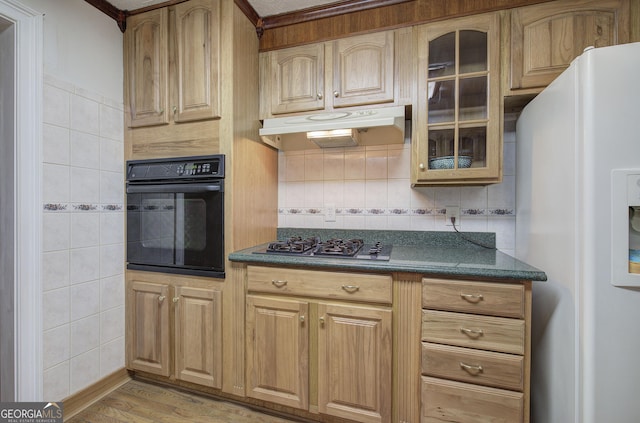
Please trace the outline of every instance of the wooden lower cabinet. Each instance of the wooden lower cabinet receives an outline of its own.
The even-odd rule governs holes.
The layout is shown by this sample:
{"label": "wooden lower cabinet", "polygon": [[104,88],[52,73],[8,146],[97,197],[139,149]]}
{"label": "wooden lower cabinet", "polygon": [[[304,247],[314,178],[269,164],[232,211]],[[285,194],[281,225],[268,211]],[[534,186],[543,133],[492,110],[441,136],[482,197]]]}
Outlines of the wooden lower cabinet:
{"label": "wooden lower cabinet", "polygon": [[[246,301],[247,347],[246,354],[247,396],[308,411],[363,422],[378,423],[391,422],[392,376],[392,345],[391,276],[371,275],[375,286],[384,279],[388,285],[388,297],[379,300],[390,303],[386,305],[356,303],[317,298],[319,284],[328,286],[348,286],[350,291],[361,293],[366,298],[368,290],[366,278],[362,275],[337,272],[310,271],[248,266],[249,294]],[[281,295],[273,295],[274,286],[280,286]],[[308,293],[304,288],[310,279],[318,284],[309,284]]]}
{"label": "wooden lower cabinet", "polygon": [[522,421],[524,402],[522,393],[441,379],[422,376],[421,423],[455,422],[462,423],[481,423],[485,422],[498,423],[512,423]]}
{"label": "wooden lower cabinet", "polygon": [[306,301],[254,296],[248,295],[247,300],[246,326],[247,330],[247,396],[300,409],[308,409],[308,394],[309,332],[307,320],[309,305]]}
{"label": "wooden lower cabinet", "polygon": [[391,339],[391,310],[360,306],[320,303],[318,307],[319,324],[318,335],[318,409],[322,413],[347,418],[361,422],[381,422],[390,421],[391,411],[392,350]]}
{"label": "wooden lower cabinet", "polygon": [[529,423],[530,371],[531,281],[493,282],[456,281],[424,278],[423,283],[422,299],[421,374],[421,422],[497,423]]}
{"label": "wooden lower cabinet", "polygon": [[222,362],[222,292],[218,287],[210,286],[204,282],[185,277],[160,274],[147,275],[143,272],[128,272],[126,294],[127,346],[127,367],[132,370],[137,370],[190,382],[214,388],[221,388]]}
{"label": "wooden lower cabinet", "polygon": [[175,305],[175,337],[174,341],[175,359],[175,375],[177,379],[195,383],[215,388],[221,388],[222,362],[222,325],[221,292],[213,289],[184,286],[176,286],[173,301]]}
{"label": "wooden lower cabinet", "polygon": [[136,280],[128,281],[126,297],[127,307],[127,336],[128,340],[127,363],[129,368],[145,371],[164,376],[170,376],[170,351],[169,337],[170,331],[169,320],[170,307],[169,292],[169,284],[155,283]]}
{"label": "wooden lower cabinet", "polygon": [[[309,410],[311,385],[317,386],[317,412],[363,422],[381,423],[391,421],[391,370],[392,366],[391,323],[391,310],[370,306],[329,303],[310,303],[310,301],[249,295],[247,301],[247,396],[305,410]],[[308,318],[311,307],[318,317],[316,322]],[[312,337],[317,340],[317,344],[309,345]],[[310,372],[310,362],[317,371]]]}

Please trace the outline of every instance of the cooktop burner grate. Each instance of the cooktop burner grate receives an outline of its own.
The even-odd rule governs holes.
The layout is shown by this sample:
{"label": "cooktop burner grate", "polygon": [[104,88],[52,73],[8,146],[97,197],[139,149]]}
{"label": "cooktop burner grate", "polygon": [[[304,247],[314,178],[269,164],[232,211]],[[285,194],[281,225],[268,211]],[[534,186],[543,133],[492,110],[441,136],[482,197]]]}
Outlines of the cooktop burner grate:
{"label": "cooktop burner grate", "polygon": [[361,239],[352,239],[346,240],[334,238],[320,243],[318,245],[314,252],[314,255],[348,256],[355,256],[362,248],[365,242]]}
{"label": "cooktop burner grate", "polygon": [[280,253],[287,253],[302,254],[316,248],[320,241],[319,237],[313,237],[304,239],[300,237],[292,237],[286,240],[271,242],[267,248],[267,252]]}

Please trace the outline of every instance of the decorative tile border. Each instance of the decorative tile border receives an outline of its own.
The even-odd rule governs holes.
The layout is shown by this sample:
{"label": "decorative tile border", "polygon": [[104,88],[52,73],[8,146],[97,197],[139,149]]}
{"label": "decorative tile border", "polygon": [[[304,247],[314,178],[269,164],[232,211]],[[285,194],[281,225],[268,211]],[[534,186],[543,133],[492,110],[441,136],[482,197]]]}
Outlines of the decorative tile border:
{"label": "decorative tile border", "polygon": [[[399,208],[335,208],[335,214],[344,216],[353,215],[376,216],[442,216],[446,214],[446,209],[442,208],[421,208],[411,209]],[[98,211],[107,212],[114,212],[123,211],[126,207],[122,204],[71,203],[45,203],[42,209],[46,212],[94,212]],[[464,216],[494,216],[498,217],[503,216],[515,216],[515,210],[510,208],[495,208],[491,209],[461,209],[460,213]],[[323,215],[325,212],[324,208],[278,208],[278,215]],[[137,206],[129,205],[128,210],[135,210]],[[167,210],[171,207],[164,207],[163,210]]]}
{"label": "decorative tile border", "polygon": [[[364,216],[442,216],[446,215],[446,208],[420,208],[410,209],[397,207],[399,208],[335,208],[336,215],[349,216],[355,216],[357,215]],[[475,217],[493,216],[500,217],[502,216],[511,217],[515,216],[515,210],[510,208],[497,208],[493,209],[461,209],[460,214],[464,216]],[[323,215],[326,211],[322,208],[278,208],[278,215]]]}
{"label": "decorative tile border", "polygon": [[121,204],[105,204],[107,205],[102,205],[102,211],[122,211],[124,208],[125,207]]}
{"label": "decorative tile border", "polygon": [[94,211],[98,210],[98,205],[96,204],[75,204],[72,206],[74,211]]}
{"label": "decorative tile border", "polygon": [[484,209],[462,209],[461,211],[461,215],[474,216],[482,216],[487,214],[487,211]]}
{"label": "decorative tile border", "polygon": [[47,203],[48,204],[44,204],[44,211],[51,212],[56,212],[67,211],[69,205],[65,204],[61,204]]}
{"label": "decorative tile border", "polygon": [[489,213],[487,214],[494,216],[515,216],[515,210],[511,209],[504,208],[502,209],[489,209]]}
{"label": "decorative tile border", "polygon": [[44,203],[43,208],[44,212],[53,212],[57,213],[64,212],[115,212],[124,210],[124,204],[108,204],[86,203]]}

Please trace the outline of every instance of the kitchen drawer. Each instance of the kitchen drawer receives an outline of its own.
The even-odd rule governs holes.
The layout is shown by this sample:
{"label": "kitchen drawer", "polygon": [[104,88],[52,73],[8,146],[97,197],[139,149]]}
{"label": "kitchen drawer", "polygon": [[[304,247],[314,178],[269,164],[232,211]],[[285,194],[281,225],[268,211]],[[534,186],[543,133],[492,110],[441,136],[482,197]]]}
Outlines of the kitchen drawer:
{"label": "kitchen drawer", "polygon": [[524,365],[522,356],[465,348],[429,343],[422,343],[422,373],[429,376],[439,377],[518,391],[523,391]]}
{"label": "kitchen drawer", "polygon": [[297,296],[314,297],[326,299],[334,299],[391,304],[392,300],[392,278],[388,275],[320,271],[284,268],[253,266],[247,266],[248,280],[248,290],[254,292],[273,293]]}
{"label": "kitchen drawer", "polygon": [[520,284],[492,283],[468,281],[459,281],[435,279],[423,279],[422,302],[425,308],[478,314],[520,318],[524,318],[524,286]]}
{"label": "kitchen drawer", "polygon": [[422,341],[473,348],[524,355],[525,324],[524,320],[506,318],[429,310],[422,309]]}
{"label": "kitchen drawer", "polygon": [[524,397],[522,393],[452,381],[423,376],[421,383],[421,423],[438,423],[447,422],[470,423],[488,422],[495,423],[514,423],[523,421],[524,413]]}

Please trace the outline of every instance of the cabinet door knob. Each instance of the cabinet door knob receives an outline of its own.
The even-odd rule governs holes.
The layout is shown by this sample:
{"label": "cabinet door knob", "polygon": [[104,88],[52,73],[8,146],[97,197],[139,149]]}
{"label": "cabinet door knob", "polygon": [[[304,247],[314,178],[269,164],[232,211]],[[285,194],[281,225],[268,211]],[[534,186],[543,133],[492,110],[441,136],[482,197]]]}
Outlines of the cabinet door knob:
{"label": "cabinet door knob", "polygon": [[163,295],[162,295],[158,297],[158,301],[161,303],[163,302],[166,297]]}
{"label": "cabinet door knob", "polygon": [[173,113],[176,114],[177,112],[177,107],[175,106],[173,106]]}
{"label": "cabinet door knob", "polygon": [[323,98],[323,94],[319,92],[317,95],[317,99],[322,100]]}
{"label": "cabinet door knob", "polygon": [[325,322],[325,317],[323,316],[319,318],[320,325],[323,326],[324,326]]}
{"label": "cabinet door knob", "polygon": [[277,287],[280,288],[284,286],[289,282],[285,280],[271,280],[272,284]]}
{"label": "cabinet door knob", "polygon": [[305,317],[306,316],[302,315],[300,317],[300,322],[303,323],[304,323],[305,319]]}
{"label": "cabinet door knob", "polygon": [[342,285],[342,289],[349,293],[353,293],[359,290],[359,286],[351,285]]}
{"label": "cabinet door knob", "polygon": [[419,165],[419,169],[421,170],[425,170],[425,166],[424,163],[420,163]]}
{"label": "cabinet door knob", "polygon": [[179,301],[179,297],[174,297],[173,300],[174,303],[177,303]]}
{"label": "cabinet door knob", "polygon": [[334,91],[334,97],[338,98],[340,94],[339,93],[338,91]]}

